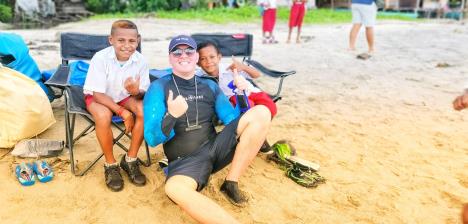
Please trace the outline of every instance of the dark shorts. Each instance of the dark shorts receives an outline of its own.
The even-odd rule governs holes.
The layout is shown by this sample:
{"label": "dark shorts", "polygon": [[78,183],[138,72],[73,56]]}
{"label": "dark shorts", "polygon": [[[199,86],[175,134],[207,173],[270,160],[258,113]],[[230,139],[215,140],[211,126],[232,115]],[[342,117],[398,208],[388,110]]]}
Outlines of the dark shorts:
{"label": "dark shorts", "polygon": [[184,157],[182,157],[170,162],[168,166],[168,172],[167,179],[171,178],[172,176],[179,175],[187,176],[192,178],[198,183],[197,191],[200,191],[207,185],[210,175],[220,170],[230,164],[234,156],[235,150],[238,142],[237,137],[237,131],[238,123],[241,117],[241,116],[234,120],[221,131],[215,138],[200,146],[200,148],[192,153]]}

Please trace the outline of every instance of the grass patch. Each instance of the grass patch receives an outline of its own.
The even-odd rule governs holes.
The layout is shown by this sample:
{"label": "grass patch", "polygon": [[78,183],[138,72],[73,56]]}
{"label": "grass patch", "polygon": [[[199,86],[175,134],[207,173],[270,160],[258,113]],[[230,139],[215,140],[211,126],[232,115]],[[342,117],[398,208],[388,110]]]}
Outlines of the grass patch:
{"label": "grass patch", "polygon": [[[220,24],[232,23],[247,23],[260,22],[261,20],[257,7],[253,6],[247,6],[238,9],[220,8],[216,8],[212,10],[202,9],[180,10],[182,11],[157,11],[153,13],[128,13],[106,14],[101,14],[91,17],[91,19],[126,18],[130,18],[153,17],[166,19],[187,20],[197,20]],[[303,22],[306,24],[324,24],[345,23],[349,23],[352,17],[350,10],[313,9],[307,12]],[[392,20],[415,21],[416,19],[404,14],[389,14],[379,13],[377,18],[380,20]],[[290,9],[285,7],[280,7],[277,11],[277,19],[283,22],[287,22],[289,18]]]}

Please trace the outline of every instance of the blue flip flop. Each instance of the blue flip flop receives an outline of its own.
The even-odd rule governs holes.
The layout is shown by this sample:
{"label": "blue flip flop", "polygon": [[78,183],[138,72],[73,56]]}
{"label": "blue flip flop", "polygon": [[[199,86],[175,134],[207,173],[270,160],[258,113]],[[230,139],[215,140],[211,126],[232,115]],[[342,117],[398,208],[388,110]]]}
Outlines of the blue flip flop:
{"label": "blue flip flop", "polygon": [[35,161],[33,164],[33,169],[36,174],[39,181],[43,183],[50,181],[53,178],[54,174],[52,168],[46,163],[48,162],[41,160],[43,161]]}
{"label": "blue flip flop", "polygon": [[21,185],[26,186],[30,186],[34,184],[35,182],[35,177],[33,173],[32,165],[28,163],[22,163],[18,165],[17,165],[15,169],[16,176]]}

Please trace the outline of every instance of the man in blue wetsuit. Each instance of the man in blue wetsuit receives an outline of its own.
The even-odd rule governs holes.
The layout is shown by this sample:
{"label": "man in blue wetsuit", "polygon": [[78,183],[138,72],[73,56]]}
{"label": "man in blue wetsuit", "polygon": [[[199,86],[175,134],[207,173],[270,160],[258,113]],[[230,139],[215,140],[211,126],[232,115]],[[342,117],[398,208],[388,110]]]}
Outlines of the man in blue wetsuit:
{"label": "man in blue wetsuit", "polygon": [[[155,146],[163,142],[164,151],[169,161],[165,191],[168,197],[172,200],[197,221],[205,223],[238,223],[235,219],[217,204],[205,196],[199,193],[207,184],[210,175],[231,164],[221,190],[233,204],[244,206],[248,200],[238,187],[238,181],[241,175],[253,160],[265,139],[270,124],[271,114],[266,106],[255,106],[241,116],[238,109],[233,107],[215,82],[211,79],[195,76],[195,69],[199,56],[196,50],[197,46],[194,40],[188,36],[181,35],[172,39],[169,45],[169,61],[173,69],[173,74],[165,76],[152,83],[147,92],[143,103],[144,117],[144,136],[150,146]],[[215,115],[224,123],[225,127],[221,132],[217,133],[212,122]]]}

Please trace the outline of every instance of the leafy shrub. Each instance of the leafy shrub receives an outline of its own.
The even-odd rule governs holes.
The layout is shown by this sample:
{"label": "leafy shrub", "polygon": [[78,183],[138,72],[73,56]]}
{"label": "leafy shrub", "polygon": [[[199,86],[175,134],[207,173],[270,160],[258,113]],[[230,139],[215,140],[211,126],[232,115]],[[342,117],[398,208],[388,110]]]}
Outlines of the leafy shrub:
{"label": "leafy shrub", "polygon": [[127,5],[127,1],[123,0],[86,0],[85,4],[88,10],[89,10],[96,13],[104,13],[108,12],[112,13],[117,12],[123,12],[125,9]]}
{"label": "leafy shrub", "polygon": [[0,22],[2,22],[6,23],[11,22],[13,17],[12,12],[12,8],[6,5],[0,4]]}

